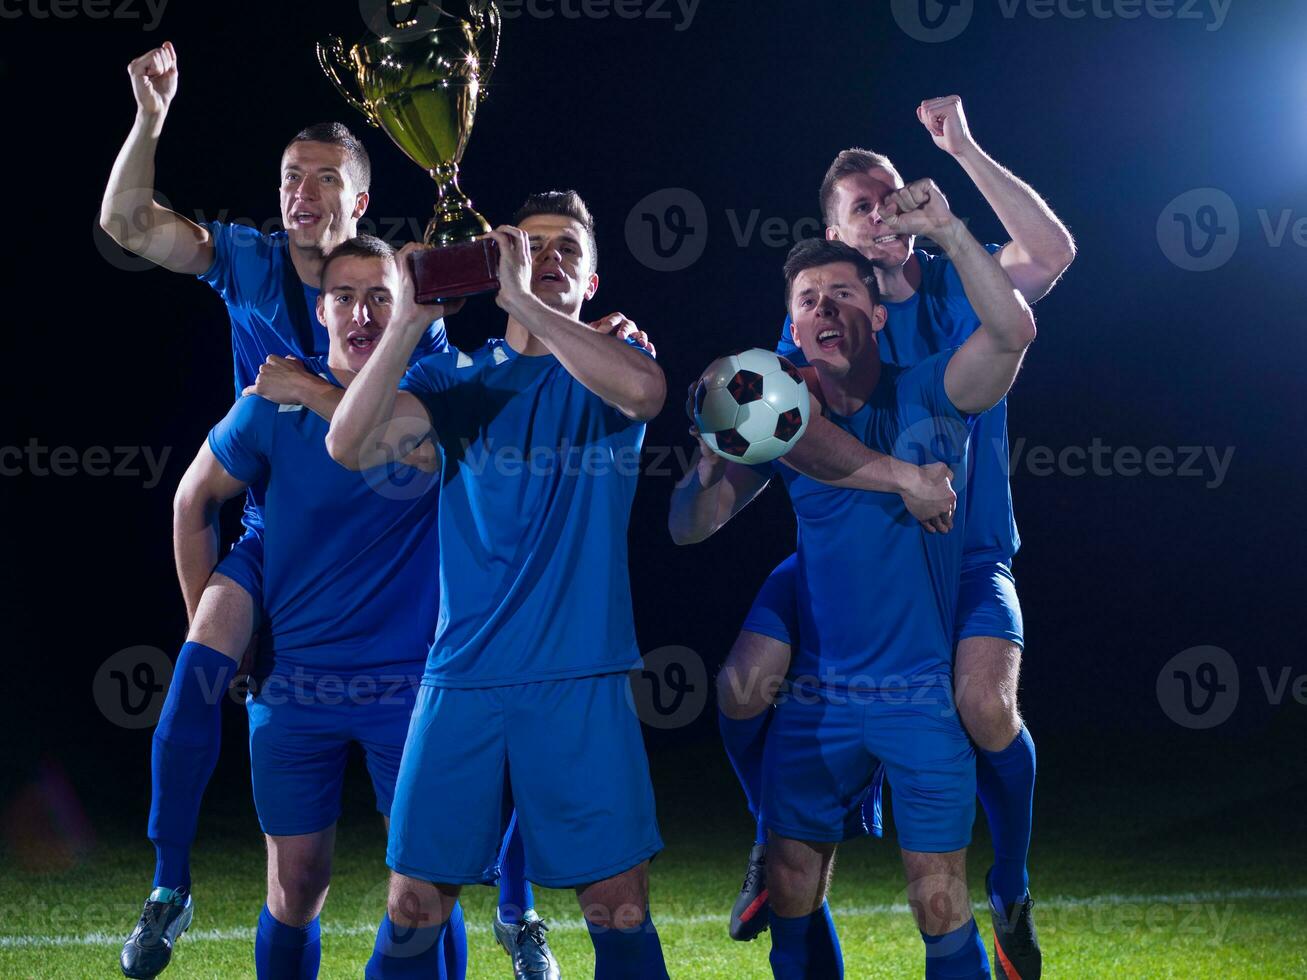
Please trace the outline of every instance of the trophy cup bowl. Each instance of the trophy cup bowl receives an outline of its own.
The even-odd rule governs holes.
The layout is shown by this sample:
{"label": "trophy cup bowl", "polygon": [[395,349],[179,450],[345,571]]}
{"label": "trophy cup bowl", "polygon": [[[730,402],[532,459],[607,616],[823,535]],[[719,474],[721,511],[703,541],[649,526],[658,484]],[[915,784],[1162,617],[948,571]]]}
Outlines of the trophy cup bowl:
{"label": "trophy cup bowl", "polygon": [[[483,238],[491,229],[459,187],[459,166],[473,128],[475,113],[498,57],[501,21],[497,3],[490,2],[466,4],[466,16],[451,15],[441,6],[433,25],[415,30],[415,18],[398,24],[394,35],[366,37],[347,51],[339,37],[317,43],[318,63],[345,99],[373,125],[383,130],[410,159],[429,173],[437,185],[437,203],[423,240],[431,249],[412,257],[417,302],[433,304],[497,289],[498,246],[492,239]],[[405,0],[391,0],[391,10],[416,7]]]}

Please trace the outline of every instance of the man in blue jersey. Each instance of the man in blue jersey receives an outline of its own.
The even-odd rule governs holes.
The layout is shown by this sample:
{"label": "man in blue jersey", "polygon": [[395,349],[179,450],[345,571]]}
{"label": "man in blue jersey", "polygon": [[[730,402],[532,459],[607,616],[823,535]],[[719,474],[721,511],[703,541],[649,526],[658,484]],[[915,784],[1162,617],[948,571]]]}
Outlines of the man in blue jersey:
{"label": "man in blue jersey", "polygon": [[[353,237],[370,200],[371,163],[365,147],[342,124],[322,124],[302,130],[286,147],[279,162],[280,214],[286,230],[268,236],[246,226],[221,223],[196,224],[154,201],[154,156],[179,80],[177,54],[170,42],[136,59],[127,67],[137,105],[136,121],[116,161],[102,202],[101,225],[120,245],[169,270],[198,276],[222,296],[230,315],[236,395],[253,385],[265,360],[327,354],[330,337],[316,313],[324,257],[331,249]],[[149,835],[157,853],[153,890],[122,953],[122,967],[130,976],[153,977],[167,965],[174,939],[189,925],[193,914],[189,858],[202,794],[218,757],[220,694],[246,650],[261,601],[263,563],[259,490],[248,493],[243,521],[247,529],[216,573],[217,542],[210,551],[178,548],[178,573],[193,635],[224,636],[224,643],[199,641],[214,653],[185,652],[175,671],[169,704],[155,733],[152,750],[152,794]],[[501,916],[513,927],[531,903],[514,847],[502,878]],[[314,375],[297,372],[295,386],[304,405],[330,398],[333,386]],[[448,348],[438,310],[415,348],[415,358]],[[197,622],[202,597],[207,601],[203,620]]]}
{"label": "man in blue jersey", "polygon": [[[799,522],[797,597],[799,645],[787,689],[774,713],[766,749],[761,809],[770,834],[768,859],[773,971],[778,979],[842,977],[842,960],[825,896],[838,843],[861,831],[861,807],[882,761],[889,777],[911,904],[927,948],[927,976],[988,976],[987,960],[967,899],[965,858],[974,812],[974,751],[952,707],[952,634],[962,561],[961,535],[932,535],[909,519],[900,500],[890,495],[832,487],[779,464],[754,469],[711,457],[702,446],[695,467],[673,496],[670,526],[677,542],[701,539],[732,518],[777,474],[786,482]],[[785,264],[794,340],[812,365],[830,421],[873,450],[909,460],[928,459],[964,473],[971,422],[1005,396],[1035,335],[1033,317],[997,262],[967,232],[932,181],[920,181],[896,191],[885,203],[886,220],[898,233],[928,233],[949,252],[985,323],[957,350],[942,352],[907,370],[882,363],[877,342],[886,320],[872,262],[844,244],[811,240],[797,245]],[[832,460],[831,478],[841,471],[841,460]]]}
{"label": "man in blue jersey", "polygon": [[[1019,545],[1008,482],[1006,400],[978,419],[970,455],[963,574],[956,627],[956,700],[966,729],[976,744],[979,794],[994,838],[995,862],[987,879],[998,963],[1008,978],[1030,980],[1040,974],[1040,954],[1031,911],[1026,860],[1030,840],[1035,768],[1034,746],[1016,705],[1023,638],[1021,610],[1010,565]],[[964,342],[980,323],[951,259],[914,249],[911,236],[897,234],[882,220],[883,201],[904,182],[887,157],[856,148],[839,154],[822,184],[820,202],[829,238],[853,245],[875,265],[889,319],[879,341],[883,361],[905,367]],[[951,96],[922,103],[916,115],[936,143],[959,162],[1012,236],[1005,247],[987,246],[1029,303],[1045,296],[1075,258],[1072,236],[1033,190],[982,152],[971,135],[959,97]],[[720,723],[724,741],[757,817],[758,768],[765,742],[770,690],[785,673],[798,635],[792,612],[796,559],[792,556],[774,571],[755,602],[719,678]],[[732,937],[751,940],[765,925],[764,833],[760,825],[747,876],[732,916]],[[801,365],[807,362],[792,341],[787,320],[778,350]],[[844,467],[855,474],[869,451],[852,445]],[[855,478],[842,485],[880,489]]]}
{"label": "man in blue jersey", "polygon": [[428,437],[439,445],[443,471],[440,507],[441,616],[418,698],[398,782],[387,859],[393,873],[388,908],[366,976],[377,978],[415,975],[413,963],[433,956],[461,887],[485,880],[495,857],[500,824],[514,804],[519,814],[530,881],[575,889],[588,922],[599,978],[666,978],[660,942],[648,911],[648,862],[662,847],[638,718],[630,707],[628,672],[641,662],[633,626],[627,557],[627,531],[645,425],[662,408],[667,386],[656,361],[629,343],[585,329],[577,314],[598,288],[594,219],[574,191],[531,196],[510,225],[492,233],[501,249],[499,306],[509,315],[505,335],[473,353],[432,355],[408,370],[409,355],[420,334],[420,311],[397,308],[386,335],[333,417],[327,448],[346,467],[364,470],[373,458],[391,458]]}
{"label": "man in blue jersey", "polygon": [[[178,493],[179,554],[190,551],[197,563],[211,558],[218,534],[216,518],[222,503],[257,485],[263,490],[264,532],[261,643],[248,700],[252,781],[260,824],[267,837],[269,892],[258,926],[254,958],[260,978],[315,977],[322,952],[318,917],[326,897],[347,752],[352,742],[362,745],[381,813],[388,819],[400,758],[425,653],[436,620],[438,584],[430,570],[438,550],[435,503],[439,477],[401,463],[360,474],[341,469],[326,452],[327,421],[301,405],[279,405],[255,394],[241,398],[211,434],[189,469]],[[322,318],[330,334],[329,356],[305,361],[307,369],[336,388],[350,385],[386,330],[393,251],[377,239],[356,238],[333,251],[324,266]],[[444,951],[447,975],[461,976],[465,942],[461,928],[455,928]],[[200,601],[198,621],[203,624],[213,603],[208,595]],[[243,635],[213,636],[201,636],[228,645]],[[207,651],[193,639],[183,656]]]}

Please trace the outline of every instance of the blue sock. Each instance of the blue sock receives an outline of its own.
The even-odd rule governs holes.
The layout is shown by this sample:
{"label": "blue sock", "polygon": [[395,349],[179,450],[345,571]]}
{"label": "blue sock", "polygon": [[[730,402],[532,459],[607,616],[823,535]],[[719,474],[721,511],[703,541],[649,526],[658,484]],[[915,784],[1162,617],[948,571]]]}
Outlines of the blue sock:
{"label": "blue sock", "polygon": [[994,868],[989,880],[990,893],[1006,908],[1024,899],[1028,890],[1027,858],[1032,832],[1032,813],[1036,768],[1035,748],[1028,730],[1023,726],[1016,739],[1006,748],[997,752],[977,751],[977,790],[990,828],[995,854]]}
{"label": "blue sock", "polygon": [[772,944],[770,960],[775,980],[842,980],[844,973],[842,953],[828,903],[823,903],[822,907],[811,915],[794,918],[780,917],[772,910],[770,917]]}
{"label": "blue sock", "polygon": [[437,927],[413,929],[395,925],[387,914],[381,921],[372,956],[365,967],[365,977],[369,980],[463,980],[467,962],[466,938],[461,908],[457,903],[448,921]]}
{"label": "blue sock", "polygon": [[648,910],[643,924],[633,929],[621,930],[587,925],[595,953],[595,980],[669,980],[658,933]]}
{"label": "blue sock", "polygon": [[922,938],[926,945],[926,980],[990,980],[990,970],[984,943],[980,936],[974,917],[965,925],[949,933],[939,936],[928,936],[923,933]]}
{"label": "blue sock", "polygon": [[719,727],[727,755],[744,791],[748,807],[757,822],[757,835],[754,843],[765,843],[766,835],[761,822],[762,772],[763,755],[767,732],[772,714],[770,709],[751,719],[732,719],[719,710],[718,715]]}
{"label": "blue sock", "polygon": [[256,973],[259,980],[313,980],[317,977],[321,958],[321,944],[320,921],[316,918],[303,928],[292,927],[278,922],[265,904],[259,918],[255,944]]}
{"label": "blue sock", "polygon": [[147,833],[156,848],[155,886],[190,889],[189,854],[196,830],[202,796],[218,759],[221,734],[221,702],[238,667],[236,660],[201,644],[188,642],[182,647],[152,743],[152,799]]}
{"label": "blue sock", "polygon": [[502,921],[509,924],[520,923],[524,910],[535,907],[532,887],[525,877],[525,860],[523,844],[517,822],[517,815],[514,811],[504,840],[499,859],[500,868],[499,889],[499,910]]}
{"label": "blue sock", "polygon": [[442,939],[442,958],[444,971],[438,974],[439,980],[465,980],[468,964],[468,950],[464,916],[461,904],[456,902],[446,925]]}

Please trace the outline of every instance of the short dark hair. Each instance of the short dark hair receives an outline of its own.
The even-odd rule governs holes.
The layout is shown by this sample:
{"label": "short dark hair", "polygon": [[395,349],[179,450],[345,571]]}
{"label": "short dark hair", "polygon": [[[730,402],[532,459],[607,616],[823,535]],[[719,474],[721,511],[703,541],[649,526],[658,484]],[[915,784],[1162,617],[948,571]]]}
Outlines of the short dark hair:
{"label": "short dark hair", "polygon": [[323,290],[327,288],[328,271],[333,263],[341,259],[354,257],[361,258],[393,259],[397,251],[386,242],[372,235],[360,235],[339,244],[327,254],[321,272],[321,282]]}
{"label": "short dark hair", "polygon": [[592,259],[591,264],[591,271],[597,268],[598,258],[598,249],[594,219],[587,205],[575,190],[551,191],[531,194],[513,217],[512,224],[518,226],[529,217],[540,215],[556,215],[574,219],[583,226],[587,234]]}
{"label": "short dark hair", "polygon": [[856,147],[841,151],[830,166],[822,182],[819,198],[820,212],[828,227],[838,224],[838,216],[833,211],[836,191],[839,183],[848,176],[865,173],[873,168],[882,168],[898,174],[897,169],[886,155]]}
{"label": "short dark hair", "polygon": [[806,270],[826,265],[848,262],[854,266],[860,281],[866,286],[873,305],[880,305],[881,297],[874,264],[857,250],[841,242],[815,238],[810,238],[801,241],[794,246],[787,257],[784,267],[784,275],[786,284],[785,307],[789,308],[794,283],[800,273]]}
{"label": "short dark hair", "polygon": [[287,145],[286,149],[297,142],[318,142],[342,147],[346,154],[345,168],[349,173],[350,178],[361,193],[370,189],[371,173],[371,161],[366,147],[344,124],[337,122],[324,122],[309,126],[299,132]]}

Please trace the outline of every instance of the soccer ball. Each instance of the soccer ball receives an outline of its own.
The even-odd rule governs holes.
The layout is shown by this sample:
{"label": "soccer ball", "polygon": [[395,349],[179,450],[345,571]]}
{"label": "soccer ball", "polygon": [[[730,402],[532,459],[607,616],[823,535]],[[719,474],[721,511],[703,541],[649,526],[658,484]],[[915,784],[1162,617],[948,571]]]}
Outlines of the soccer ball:
{"label": "soccer ball", "polygon": [[810,398],[806,383],[790,361],[772,352],[761,349],[752,349],[720,358],[710,365],[696,387],[693,406],[696,425],[704,440],[718,454],[728,459],[751,465],[769,462],[787,453],[805,432],[810,417]]}

